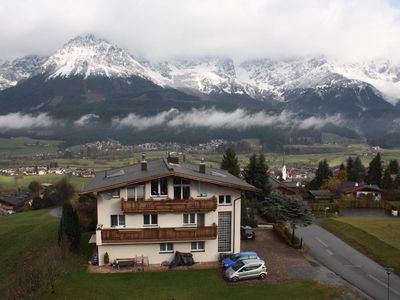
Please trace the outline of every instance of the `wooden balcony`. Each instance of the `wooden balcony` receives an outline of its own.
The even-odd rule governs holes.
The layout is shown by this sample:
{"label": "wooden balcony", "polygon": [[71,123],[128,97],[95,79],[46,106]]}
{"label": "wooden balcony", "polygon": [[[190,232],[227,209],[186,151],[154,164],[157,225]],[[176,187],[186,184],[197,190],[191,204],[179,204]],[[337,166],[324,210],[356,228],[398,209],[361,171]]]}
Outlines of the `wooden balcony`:
{"label": "wooden balcony", "polygon": [[112,243],[144,243],[151,242],[174,241],[184,241],[207,240],[212,240],[217,238],[217,225],[212,226],[198,227],[193,227],[187,228],[183,227],[177,228],[150,228],[128,229],[105,229],[101,230],[102,244]]}
{"label": "wooden balcony", "polygon": [[151,200],[129,201],[121,200],[121,210],[125,213],[149,213],[190,212],[204,212],[215,211],[217,208],[217,200],[215,196],[211,198],[203,199],[172,200],[169,199],[165,200]]}

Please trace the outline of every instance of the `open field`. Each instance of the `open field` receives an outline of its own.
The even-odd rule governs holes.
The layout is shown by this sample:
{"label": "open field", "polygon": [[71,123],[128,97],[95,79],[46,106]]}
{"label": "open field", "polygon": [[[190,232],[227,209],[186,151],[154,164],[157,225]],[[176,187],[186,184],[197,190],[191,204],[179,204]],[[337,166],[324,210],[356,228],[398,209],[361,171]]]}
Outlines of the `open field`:
{"label": "open field", "polygon": [[0,138],[0,159],[8,158],[10,156],[16,157],[21,156],[32,156],[45,153],[50,153],[54,154],[57,153],[59,146],[63,141],[51,140],[38,140],[25,137],[17,137],[15,138]]}
{"label": "open field", "polygon": [[[114,168],[140,161],[142,152],[133,153],[129,155],[125,154],[122,156],[110,156],[106,158],[98,159],[47,159],[40,156],[34,157],[38,154],[55,153],[62,142],[54,140],[35,140],[23,137],[7,139],[0,139],[0,168],[40,165],[48,165],[52,162],[57,162],[60,166],[83,167],[99,169]],[[316,167],[320,160],[327,159],[330,166],[337,166],[346,161],[349,155],[354,157],[358,154],[366,167],[373,158],[373,153],[370,146],[361,141],[347,138],[343,138],[330,134],[323,134],[323,144],[297,145],[287,145],[283,147],[282,153],[268,152],[264,152],[268,165],[272,168],[281,166],[283,158],[288,167],[297,167],[301,166]],[[198,162],[203,156],[209,166],[219,167],[223,154],[206,152],[201,152],[197,153],[185,153],[187,161]],[[246,141],[252,148],[248,153],[239,153],[238,158],[240,163],[243,167],[248,163],[250,155],[254,152],[258,152],[261,147],[259,139],[247,139],[242,141]],[[392,149],[380,149],[383,160],[400,159],[400,148],[394,148]],[[146,151],[147,160],[166,156],[166,151],[162,150],[155,151]],[[83,145],[76,145],[68,149],[76,152],[83,149]]]}
{"label": "open field", "polygon": [[0,264],[0,293],[0,299],[8,283],[7,279],[15,273],[19,268],[23,259],[31,253],[40,253],[41,249],[55,243],[57,238],[57,232],[58,220],[48,215],[49,210],[39,210],[0,217],[0,243],[1,247]]}
{"label": "open field", "polygon": [[378,218],[361,218],[339,217],[341,218],[327,220],[321,223],[321,226],[337,236],[356,249],[370,257],[383,266],[391,266],[395,268],[395,272],[400,274],[400,219]]}
{"label": "open field", "polygon": [[[86,243],[90,235],[86,234],[82,236],[82,251],[69,261],[66,271],[56,280],[55,295],[47,292],[39,296],[40,299],[174,299],[262,299],[268,295],[268,299],[336,299],[343,293],[343,288],[325,286],[308,280],[291,281],[279,284],[252,284],[229,285],[223,280],[218,270],[198,270],[149,273],[99,274],[91,274],[87,272],[86,262],[93,250],[92,246]],[[53,218],[48,215],[48,210],[42,210],[21,213],[0,218],[0,243],[2,247],[2,254],[0,258],[0,275],[2,279],[0,285],[0,298],[4,297],[4,291],[9,278],[14,274],[22,260],[28,253],[40,255],[41,250],[56,242],[57,236],[58,219]],[[255,283],[260,283],[256,279]]]}
{"label": "open field", "polygon": [[[16,178],[13,176],[6,176],[0,175],[0,190],[10,191],[11,190],[16,190],[19,188],[23,189],[27,189],[28,186],[31,181],[35,180],[41,183],[53,183],[58,181],[64,177],[62,175],[48,174],[46,175],[38,176],[24,176],[20,178]],[[87,178],[72,176],[67,176],[69,182],[74,186],[77,191],[82,190],[85,185],[91,180],[91,178]]]}

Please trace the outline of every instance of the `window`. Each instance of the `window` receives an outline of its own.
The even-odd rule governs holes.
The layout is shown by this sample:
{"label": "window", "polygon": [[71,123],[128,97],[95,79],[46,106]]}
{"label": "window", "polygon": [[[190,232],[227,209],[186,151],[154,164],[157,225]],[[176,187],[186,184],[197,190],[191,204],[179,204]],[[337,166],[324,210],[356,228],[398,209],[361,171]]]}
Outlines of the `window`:
{"label": "window", "polygon": [[194,252],[200,252],[204,251],[205,247],[204,246],[205,242],[203,241],[199,241],[195,242],[191,242],[191,251]]}
{"label": "window", "polygon": [[112,189],[114,190],[110,190],[106,192],[107,196],[113,198],[119,198],[120,196],[120,189]]}
{"label": "window", "polygon": [[205,222],[205,220],[204,222],[205,217],[204,213],[187,213],[183,214],[183,224],[186,225],[197,225],[197,227],[203,227]]}
{"label": "window", "polygon": [[111,215],[111,227],[125,227],[125,215]]}
{"label": "window", "polygon": [[190,180],[178,177],[174,177],[173,179],[174,189],[174,199],[188,199],[190,196]]}
{"label": "window", "polygon": [[143,200],[144,198],[144,185],[142,184],[138,185],[132,185],[128,186],[127,191],[127,196],[128,200]]}
{"label": "window", "polygon": [[231,205],[231,196],[229,195],[219,195],[219,205]]}
{"label": "window", "polygon": [[218,215],[218,251],[221,252],[227,252],[231,251],[231,247],[232,219],[232,213],[230,212],[219,212]]}
{"label": "window", "polygon": [[145,214],[144,217],[144,225],[158,225],[158,215],[156,214]]}
{"label": "window", "polygon": [[170,253],[174,252],[173,245],[173,243],[160,243],[160,253]]}
{"label": "window", "polygon": [[206,184],[202,182],[199,181],[198,184],[198,197],[207,197],[207,193]]}
{"label": "window", "polygon": [[167,196],[168,194],[168,178],[166,177],[164,178],[162,178],[154,180],[151,181],[151,195],[154,196]]}

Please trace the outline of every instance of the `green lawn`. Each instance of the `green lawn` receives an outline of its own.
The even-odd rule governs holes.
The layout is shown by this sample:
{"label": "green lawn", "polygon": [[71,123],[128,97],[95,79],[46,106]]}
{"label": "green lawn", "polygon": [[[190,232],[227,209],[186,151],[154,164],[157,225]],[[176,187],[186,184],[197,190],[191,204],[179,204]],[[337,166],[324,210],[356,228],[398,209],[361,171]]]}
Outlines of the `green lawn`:
{"label": "green lawn", "polygon": [[[279,284],[249,284],[229,285],[222,279],[218,270],[205,270],[133,273],[117,274],[88,274],[86,263],[93,249],[87,242],[90,234],[85,234],[82,238],[82,252],[71,259],[62,275],[57,279],[54,295],[47,292],[38,296],[39,299],[174,299],[264,299],[336,299],[344,292],[342,287],[330,287],[307,280],[291,281]],[[0,218],[0,243],[2,251],[0,258],[0,299],[4,297],[4,291],[11,276],[15,275],[23,258],[32,253],[40,256],[41,250],[55,243],[57,236],[58,219],[49,216],[47,210],[20,213]]]}
{"label": "green lawn", "polygon": [[[333,299],[338,297],[342,292],[339,288],[335,288],[319,285],[312,281],[293,281],[281,284],[229,285],[222,279],[218,270],[198,270],[149,273],[103,274],[89,274],[83,269],[72,272],[59,280],[56,285],[56,297],[63,299],[146,299],[150,300],[169,299],[181,300],[186,299],[194,300],[199,299],[296,299]],[[40,299],[54,299],[54,295],[47,293]]]}
{"label": "green lawn", "polygon": [[383,266],[391,266],[395,268],[395,272],[400,274],[400,219],[376,218],[359,218],[341,217],[339,218],[327,220],[321,223],[321,226],[334,234],[352,246],[370,257]]}
{"label": "green lawn", "polygon": [[0,299],[7,284],[7,278],[17,272],[22,260],[31,253],[39,253],[42,248],[54,243],[57,238],[57,232],[58,220],[48,215],[49,210],[39,210],[0,217],[0,243],[1,247],[0,264]]}
{"label": "green lawn", "polygon": [[[48,174],[41,176],[24,176],[21,178],[16,179],[12,176],[6,176],[0,175],[0,190],[16,190],[19,186],[19,188],[26,189],[31,181],[35,180],[41,183],[54,183],[60,180],[64,176],[52,174]],[[74,186],[77,191],[82,190],[85,185],[92,179],[90,178],[86,178],[73,176],[69,176],[68,179],[70,183]]]}

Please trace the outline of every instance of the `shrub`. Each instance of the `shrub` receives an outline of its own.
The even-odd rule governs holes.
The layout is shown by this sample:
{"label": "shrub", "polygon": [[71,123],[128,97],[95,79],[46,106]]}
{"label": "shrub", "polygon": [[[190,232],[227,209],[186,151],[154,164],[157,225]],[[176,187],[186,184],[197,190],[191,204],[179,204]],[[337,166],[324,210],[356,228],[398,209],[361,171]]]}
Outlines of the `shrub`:
{"label": "shrub", "polygon": [[109,264],[110,261],[108,252],[107,251],[104,255],[104,259],[102,260],[104,260],[104,264]]}

